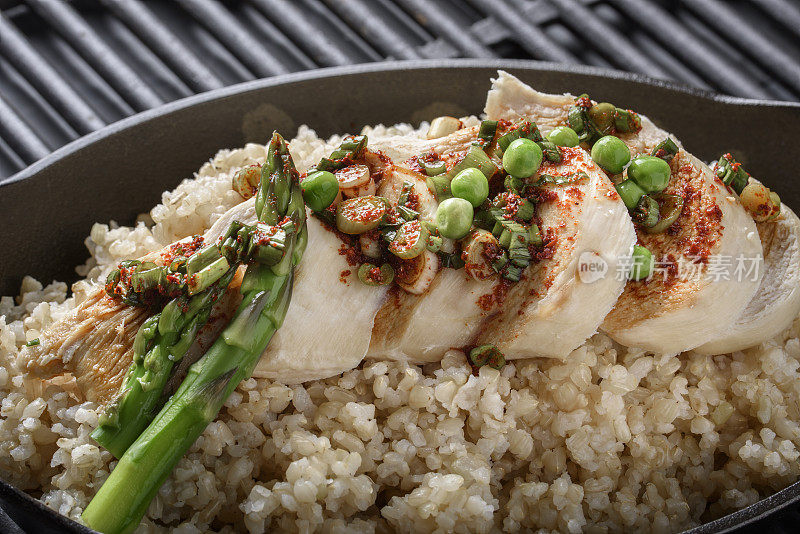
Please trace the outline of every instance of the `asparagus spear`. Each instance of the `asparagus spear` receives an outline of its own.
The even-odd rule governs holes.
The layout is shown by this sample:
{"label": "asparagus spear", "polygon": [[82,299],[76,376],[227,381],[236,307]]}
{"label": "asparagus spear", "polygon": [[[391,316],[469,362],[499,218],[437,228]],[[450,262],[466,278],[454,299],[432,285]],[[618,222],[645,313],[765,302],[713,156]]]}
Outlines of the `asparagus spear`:
{"label": "asparagus spear", "polygon": [[134,344],[133,361],[116,398],[107,406],[98,426],[92,433],[93,438],[118,459],[151,421],[165,385],[176,362],[184,356],[199,330],[208,322],[213,304],[228,285],[235,274],[236,266],[232,266],[217,282],[204,291],[191,297],[181,296],[170,301],[163,310],[147,319],[138,331]]}
{"label": "asparagus spear", "polygon": [[[234,221],[219,244],[209,244],[188,258],[175,261],[183,266],[173,273],[171,266],[139,265],[137,269],[146,268],[144,272],[135,271],[124,298],[135,301],[147,300],[141,291],[156,291],[159,281],[174,277],[170,284],[180,294],[165,305],[163,310],[149,318],[139,329],[133,347],[133,361],[117,396],[106,408],[99,425],[91,436],[118,459],[153,419],[175,363],[182,359],[194,340],[198,332],[208,321],[214,304],[230,283],[239,265],[245,260],[254,259],[263,263],[277,263],[282,257],[284,236],[282,231],[270,235],[270,246],[259,246],[257,241],[265,236],[263,229]],[[148,288],[137,292],[137,282],[145,275],[149,278]],[[109,291],[114,292],[120,277],[113,273]],[[187,271],[185,276],[181,275],[180,269]]]}
{"label": "asparagus spear", "polygon": [[241,380],[248,378],[271,338],[283,322],[291,297],[294,268],[301,260],[307,239],[304,206],[297,173],[290,158],[286,142],[275,132],[270,143],[256,205],[257,214],[262,222],[280,225],[286,233],[286,248],[282,261],[272,266],[256,263],[249,265],[241,288],[243,300],[234,318],[205,355],[192,366],[180,387],[152,422],[124,454],[116,467],[84,512],[82,518],[87,525],[106,534],[128,533],[137,527],[150,502],[175,465],[211,421],[216,417],[224,402]]}

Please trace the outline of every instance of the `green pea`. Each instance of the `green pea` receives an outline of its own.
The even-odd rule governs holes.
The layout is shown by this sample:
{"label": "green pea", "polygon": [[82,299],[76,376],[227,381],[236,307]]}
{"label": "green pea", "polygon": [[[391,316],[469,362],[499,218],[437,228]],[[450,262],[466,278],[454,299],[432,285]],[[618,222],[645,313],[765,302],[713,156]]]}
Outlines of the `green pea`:
{"label": "green pea", "polygon": [[333,173],[326,171],[315,171],[306,176],[301,183],[301,187],[304,201],[313,211],[318,212],[322,211],[331,205],[334,201],[339,191],[338,181]]}
{"label": "green pea", "polygon": [[502,162],[504,168],[508,174],[520,178],[526,178],[534,174],[538,169],[541,163],[543,155],[542,151],[538,144],[531,140],[526,138],[521,138],[512,142],[507,148],[503,154]]}
{"label": "green pea", "polygon": [[464,199],[470,202],[473,207],[478,207],[485,201],[489,193],[489,186],[488,181],[483,172],[476,168],[468,168],[457,174],[453,179],[450,185],[451,191],[453,196]]}
{"label": "green pea", "polygon": [[641,280],[647,278],[652,272],[654,264],[652,253],[645,247],[635,244],[632,256],[633,261],[630,273],[629,278],[633,280]]}
{"label": "green pea", "polygon": [[558,146],[567,147],[573,147],[578,146],[579,142],[580,142],[578,134],[571,128],[566,126],[561,126],[553,129],[548,135],[548,139]]}
{"label": "green pea", "polygon": [[591,152],[591,157],[602,169],[611,174],[618,174],[622,172],[625,166],[630,160],[630,152],[625,143],[616,137],[608,135],[600,138],[593,146]]}
{"label": "green pea", "polygon": [[633,180],[646,192],[659,192],[666,188],[670,179],[671,171],[668,163],[664,160],[660,158],[652,156],[640,156],[632,160],[627,170],[628,177]]}
{"label": "green pea", "polygon": [[465,199],[453,197],[445,200],[439,204],[435,216],[435,221],[440,234],[444,237],[451,239],[460,239],[467,235],[472,224],[473,214],[474,213],[472,204]]}

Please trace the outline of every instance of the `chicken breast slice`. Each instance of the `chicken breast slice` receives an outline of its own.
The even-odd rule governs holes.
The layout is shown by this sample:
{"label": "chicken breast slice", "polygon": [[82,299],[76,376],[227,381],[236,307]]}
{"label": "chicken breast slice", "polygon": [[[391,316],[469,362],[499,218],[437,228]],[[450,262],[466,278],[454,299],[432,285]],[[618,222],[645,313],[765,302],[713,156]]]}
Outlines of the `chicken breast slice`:
{"label": "chicken breast slice", "polygon": [[520,282],[509,285],[500,312],[483,325],[477,344],[491,343],[501,350],[507,359],[534,357],[563,358],[594,334],[625,288],[626,274],[623,269],[636,241],[635,230],[625,207],[608,177],[592,160],[588,153],[580,148],[562,148],[563,160],[560,164],[544,163],[536,174],[563,176],[580,172],[585,172],[588,177],[573,183],[544,186],[553,198],[540,203],[538,209],[542,229],[552,248],[552,257],[531,265]]}
{"label": "chicken breast slice", "polygon": [[358,365],[367,353],[375,317],[386,297],[387,287],[373,287],[360,283],[356,273],[357,267],[350,266],[342,252],[343,242],[317,219],[311,215],[308,219],[309,239],[305,258],[297,267],[291,303],[282,327],[276,333],[256,366],[253,376],[275,379],[287,384],[296,383],[338,375]]}
{"label": "chicken breast slice", "polygon": [[126,305],[107,297],[103,289],[94,291],[74,310],[42,332],[39,345],[32,347],[23,347],[17,359],[17,365],[29,378],[50,379],[70,373],[75,376],[79,391],[90,401],[105,402],[116,394],[132,360],[132,344],[139,327],[149,316],[145,309]]}
{"label": "chicken breast slice", "polygon": [[[114,397],[132,361],[133,353],[133,341],[140,326],[151,315],[145,308],[130,306],[108,297],[103,287],[98,285],[89,291],[86,299],[67,315],[51,325],[41,333],[39,346],[23,347],[17,358],[16,365],[29,377],[45,380],[71,374],[75,379],[78,392],[89,401],[105,402]],[[187,352],[185,359],[190,360],[202,354],[216,338],[224,327],[231,312],[241,299],[238,289],[241,282],[241,271],[231,283],[228,289],[213,307],[210,321],[197,333],[197,339]],[[169,249],[171,245],[159,251],[147,255],[140,259],[161,263],[161,254]],[[207,239],[216,239],[220,236],[210,231],[206,235]],[[192,240],[188,238],[178,242]]]}
{"label": "chicken breast slice", "polygon": [[[296,267],[292,299],[282,326],[273,337],[254,370],[253,377],[274,379],[289,384],[325,378],[340,374],[358,365],[367,353],[375,316],[386,298],[387,288],[366,286],[358,280],[355,267],[350,265],[345,254],[346,244],[308,211],[308,241],[306,258]],[[227,211],[207,233],[221,236],[233,220],[252,224],[256,219],[254,197]]]}
{"label": "chicken breast slice", "polygon": [[[616,342],[661,353],[677,353],[697,347],[720,336],[742,313],[754,295],[761,281],[760,273],[755,280],[720,279],[710,272],[709,263],[739,258],[755,262],[761,262],[762,249],[755,224],[729,189],[698,159],[682,149],[671,163],[673,177],[666,191],[681,194],[685,202],[682,214],[671,232],[652,236],[637,230],[640,242],[649,248],[656,258],[665,260],[673,266],[692,264],[700,256],[700,266],[675,273],[668,269],[665,276],[657,276],[648,281],[628,283],[617,304],[601,326]],[[485,111],[490,118],[514,118],[526,115],[532,116],[543,131],[567,123],[567,113],[575,99],[569,95],[549,95],[537,92],[506,72],[500,71],[488,96]],[[619,136],[630,148],[632,156],[648,153],[669,134],[658,128],[643,115],[641,132]]]}
{"label": "chicken breast slice", "polygon": [[[418,295],[411,294],[399,288],[392,289],[388,298],[377,314],[367,357],[377,359],[407,360],[417,363],[439,361],[446,351],[469,343],[490,311],[485,294],[490,296],[496,283],[492,281],[476,281],[463,270],[441,269],[425,293]],[[438,204],[426,184],[425,177],[402,166],[395,165],[385,173],[377,192],[393,202],[397,201],[404,181],[412,182],[419,201],[420,217],[424,220],[433,221]],[[476,138],[477,129],[466,132],[462,131],[432,143],[427,142],[423,151],[434,150],[440,153],[456,151],[468,137],[465,147]]]}
{"label": "chicken breast slice", "polygon": [[[540,356],[563,358],[594,333],[624,288],[625,278],[616,276],[620,258],[629,258],[636,238],[633,225],[611,182],[582,149],[565,149],[565,163],[560,166],[543,166],[547,173],[564,174],[581,171],[589,174],[589,179],[574,185],[552,187],[556,200],[544,204],[541,213],[544,229],[556,238],[551,244],[555,250],[553,257],[531,267],[525,280],[518,284],[509,284],[496,280],[476,281],[462,270],[442,269],[425,294],[417,296],[395,290],[377,315],[368,357],[376,358],[405,359],[419,363],[437,361],[447,350],[477,342],[491,342],[503,348],[509,358]],[[428,140],[408,140],[403,147],[402,156],[410,156],[433,150],[444,158],[457,157],[476,139],[477,127],[460,130],[442,139]],[[586,276],[583,281],[576,276],[582,258],[586,265],[605,265],[607,275],[599,279]],[[505,310],[494,318],[490,318],[501,309]]]}
{"label": "chicken breast slice", "polygon": [[757,224],[764,255],[763,270],[763,277],[754,298],[749,302],[741,316],[717,339],[700,346],[695,351],[705,354],[722,354],[742,350],[762,343],[772,338],[788,327],[800,312],[800,220],[792,210],[784,204],[778,219]]}

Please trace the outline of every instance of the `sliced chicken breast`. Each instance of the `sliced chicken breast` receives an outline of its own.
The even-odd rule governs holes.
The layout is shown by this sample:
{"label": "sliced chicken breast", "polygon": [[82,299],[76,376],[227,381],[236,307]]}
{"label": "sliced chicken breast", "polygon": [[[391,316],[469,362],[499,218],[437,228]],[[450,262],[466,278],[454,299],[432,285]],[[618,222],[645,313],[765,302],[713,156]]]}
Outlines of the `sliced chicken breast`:
{"label": "sliced chicken breast", "polygon": [[338,375],[358,365],[367,353],[375,317],[386,297],[387,288],[367,286],[359,281],[356,272],[357,268],[348,264],[346,256],[342,254],[343,242],[314,217],[309,215],[308,223],[309,238],[305,260],[297,267],[291,303],[283,325],[274,336],[252,374],[257,377],[276,379],[284,383],[297,383]]}
{"label": "sliced chicken breast", "polygon": [[[282,329],[276,334],[255,369],[253,376],[275,378],[287,383],[294,383],[337,375],[358,365],[367,351],[374,317],[385,297],[386,289],[361,285],[341,249],[343,242],[311,215],[308,220],[309,239],[308,250],[313,252],[313,261],[305,261],[296,271],[293,298]],[[75,377],[79,391],[89,400],[105,402],[115,395],[132,360],[132,345],[138,328],[148,316],[146,309],[128,306],[107,297],[103,288],[98,286],[81,305],[43,332],[38,346],[22,348],[17,364],[32,377],[47,379],[69,374]],[[219,335],[241,299],[238,289],[245,268],[241,268],[225,295],[215,305],[208,323],[198,334],[197,339],[176,371],[177,375],[195,359],[201,356]],[[205,242],[214,242],[224,234],[233,220],[252,224],[256,219],[254,198],[229,209],[204,235]],[[162,250],[141,258],[159,263]]]}
{"label": "sliced chicken breast", "polygon": [[[89,401],[106,402],[115,396],[132,361],[133,353],[133,341],[140,326],[150,315],[145,308],[129,306],[108,297],[103,287],[97,285],[78,307],[43,331],[38,346],[23,347],[17,358],[17,366],[30,377],[41,379],[50,379],[68,374],[75,378],[78,391]],[[231,283],[228,289],[212,308],[211,319],[197,334],[197,339],[187,352],[184,358],[188,361],[201,355],[217,337],[241,299],[238,289],[241,284],[241,270]],[[171,247],[166,247],[162,250],[147,255],[140,259],[161,263],[161,254]],[[210,231],[206,235],[208,239],[215,239],[219,237]]]}
{"label": "sliced chicken breast", "polygon": [[[542,356],[562,358],[592,335],[616,301],[625,284],[624,278],[615,277],[620,258],[629,258],[636,238],[633,225],[611,182],[582,149],[565,149],[565,162],[558,166],[543,166],[542,171],[559,175],[582,171],[590,177],[580,183],[549,187],[556,198],[541,207],[543,227],[552,237],[553,257],[529,268],[526,279],[518,284],[508,284],[498,280],[476,281],[462,270],[442,269],[425,294],[416,296],[398,291],[391,296],[378,314],[368,356],[374,358],[407,359],[418,363],[436,361],[448,350],[477,342],[490,342],[500,346],[508,358]],[[476,138],[477,127],[460,130],[444,138],[432,140],[408,140],[394,151],[397,155],[410,156],[433,150],[444,158],[461,155]],[[608,272],[599,279],[586,275],[583,281],[577,277],[581,258],[587,267],[604,265]]]}
{"label": "sliced chicken breast", "polygon": [[[378,359],[408,360],[419,363],[438,361],[447,350],[468,344],[492,309],[490,296],[497,281],[478,281],[469,276],[464,270],[440,269],[437,274],[425,292],[419,296],[398,288],[392,289],[389,297],[377,314],[367,357]],[[379,187],[378,193],[396,203],[404,181],[411,181],[418,198],[420,217],[424,220],[433,221],[438,204],[426,184],[425,176],[396,164],[385,173]],[[435,150],[439,153],[452,153],[475,139],[476,129],[469,129],[432,143],[425,143],[424,150]]]}
{"label": "sliced chicken breast", "polygon": [[[740,257],[760,262],[762,250],[755,224],[729,189],[699,160],[682,149],[671,163],[673,176],[666,192],[681,194],[685,202],[682,215],[669,232],[657,236],[638,231],[640,242],[651,250],[654,256],[672,266],[648,281],[629,282],[615,307],[604,322],[602,328],[619,343],[662,353],[677,353],[697,347],[720,336],[742,313],[759,286],[761,279],[747,280],[722,279],[711,273],[710,263]],[[543,131],[567,123],[567,113],[575,99],[571,96],[539,93],[502,70],[488,95],[485,111],[490,118],[513,118],[531,115]],[[630,148],[632,156],[647,154],[668,135],[643,116],[641,132],[619,136]],[[679,272],[678,266],[695,263],[698,267]]]}
{"label": "sliced chicken breast", "polygon": [[564,358],[594,333],[614,305],[625,286],[626,277],[621,268],[630,256],[636,240],[635,230],[625,207],[607,176],[592,160],[587,152],[580,148],[563,148],[563,161],[558,164],[544,163],[537,173],[562,176],[583,172],[587,177],[574,183],[544,186],[554,197],[539,205],[542,231],[552,239],[552,257],[531,266],[521,281],[509,286],[500,312],[483,325],[477,344],[491,343],[501,350],[507,359],[538,357]]}
{"label": "sliced chicken breast", "polygon": [[[308,231],[307,258],[296,268],[292,299],[282,327],[274,336],[252,373],[255,377],[277,379],[284,383],[297,383],[338,375],[358,365],[367,352],[375,316],[386,297],[387,288],[366,286],[358,280],[355,267],[348,264],[345,243],[309,212],[307,221]],[[229,210],[208,230],[207,236],[222,236],[233,220],[250,224],[256,221],[254,197]]]}
{"label": "sliced chicken breast", "polygon": [[754,298],[750,301],[741,316],[717,339],[700,346],[695,351],[705,354],[720,354],[743,350],[767,341],[788,327],[800,312],[800,220],[791,209],[783,205],[778,219],[757,224],[764,255],[763,270],[763,277]]}

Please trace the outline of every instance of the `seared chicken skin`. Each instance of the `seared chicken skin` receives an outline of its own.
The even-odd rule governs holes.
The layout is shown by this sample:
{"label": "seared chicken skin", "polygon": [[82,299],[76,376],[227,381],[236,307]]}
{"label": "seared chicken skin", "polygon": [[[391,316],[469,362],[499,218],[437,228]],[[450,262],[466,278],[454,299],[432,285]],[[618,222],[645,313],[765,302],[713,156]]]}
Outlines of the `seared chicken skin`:
{"label": "seared chicken skin", "polygon": [[[129,306],[108,296],[102,286],[95,287],[80,305],[41,333],[38,346],[23,347],[18,356],[17,366],[31,377],[42,379],[50,379],[65,375],[74,375],[79,392],[89,401],[104,402],[114,397],[132,361],[133,353],[133,341],[140,326],[150,315],[146,308]],[[240,271],[213,308],[210,321],[197,333],[197,339],[185,357],[188,361],[201,354],[217,337],[241,299],[238,289],[242,280]],[[219,220],[204,236],[206,243],[219,238],[228,226]],[[142,260],[162,264],[162,254],[170,249],[172,244],[159,251],[143,256]]]}

